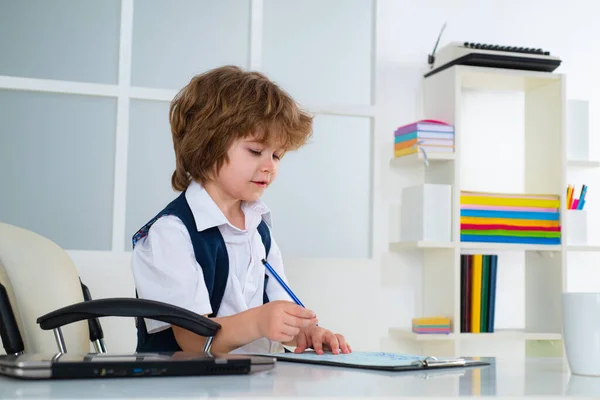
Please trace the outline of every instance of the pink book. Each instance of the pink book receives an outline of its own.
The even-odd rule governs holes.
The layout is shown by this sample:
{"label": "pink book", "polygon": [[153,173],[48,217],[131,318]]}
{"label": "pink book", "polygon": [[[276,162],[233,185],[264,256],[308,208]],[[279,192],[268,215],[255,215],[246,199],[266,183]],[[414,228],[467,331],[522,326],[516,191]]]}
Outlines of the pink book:
{"label": "pink book", "polygon": [[453,132],[454,130],[453,126],[442,121],[426,119],[402,126],[396,129],[395,136],[399,136],[400,135],[417,131],[432,132]]}

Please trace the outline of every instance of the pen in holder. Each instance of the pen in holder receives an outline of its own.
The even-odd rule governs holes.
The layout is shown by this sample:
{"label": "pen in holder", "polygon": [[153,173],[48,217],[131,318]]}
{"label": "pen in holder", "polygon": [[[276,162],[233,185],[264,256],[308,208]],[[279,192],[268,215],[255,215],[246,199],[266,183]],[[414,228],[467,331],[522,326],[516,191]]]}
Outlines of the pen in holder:
{"label": "pen in holder", "polygon": [[566,237],[567,245],[582,245],[587,244],[587,212],[583,210],[572,209],[574,210],[566,210]]}

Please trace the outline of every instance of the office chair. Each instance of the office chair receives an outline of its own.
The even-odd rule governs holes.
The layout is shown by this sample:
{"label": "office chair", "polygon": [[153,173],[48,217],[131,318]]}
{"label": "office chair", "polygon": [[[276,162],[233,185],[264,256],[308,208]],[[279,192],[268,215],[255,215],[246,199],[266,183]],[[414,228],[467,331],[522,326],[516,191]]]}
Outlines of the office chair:
{"label": "office chair", "polygon": [[98,318],[109,316],[151,318],[179,326],[207,338],[204,350],[210,352],[212,340],[220,328],[219,324],[203,316],[175,306],[160,302],[142,299],[130,298],[92,299],[88,289],[80,280],[74,264],[66,252],[59,246],[43,236],[22,228],[0,222],[0,336],[7,354],[32,353],[54,353],[57,345],[59,352],[90,353],[90,340],[98,353],[106,352],[102,338],[103,334]]}

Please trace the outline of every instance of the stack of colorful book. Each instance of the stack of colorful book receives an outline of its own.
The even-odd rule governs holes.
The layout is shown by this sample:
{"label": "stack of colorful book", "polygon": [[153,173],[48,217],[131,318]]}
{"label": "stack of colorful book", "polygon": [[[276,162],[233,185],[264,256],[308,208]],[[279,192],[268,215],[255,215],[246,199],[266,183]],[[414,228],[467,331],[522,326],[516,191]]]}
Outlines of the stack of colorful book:
{"label": "stack of colorful book", "polygon": [[427,153],[454,153],[454,127],[444,122],[433,120],[421,120],[410,124],[399,127],[394,134],[394,149],[395,157],[399,157],[423,151]]}
{"label": "stack of colorful book", "polygon": [[561,244],[560,205],[560,196],[554,195],[492,193],[461,191],[460,202],[460,225],[462,242],[483,242],[556,245]]}
{"label": "stack of colorful book", "polygon": [[414,333],[425,334],[450,334],[450,319],[446,317],[437,316],[437,317],[413,318],[412,323],[412,330]]}

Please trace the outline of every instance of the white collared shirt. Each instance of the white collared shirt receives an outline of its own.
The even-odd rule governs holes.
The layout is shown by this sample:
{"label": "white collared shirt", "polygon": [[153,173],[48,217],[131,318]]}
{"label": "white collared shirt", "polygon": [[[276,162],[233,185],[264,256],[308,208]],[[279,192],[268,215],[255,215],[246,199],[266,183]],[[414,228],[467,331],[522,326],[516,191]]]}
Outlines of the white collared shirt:
{"label": "white collared shirt", "polygon": [[[222,212],[203,187],[196,182],[192,182],[186,191],[185,196],[194,217],[196,228],[200,231],[217,226],[225,242],[229,260],[229,272],[223,299],[216,317],[230,316],[263,304],[263,297],[265,268],[261,261],[265,256],[265,249],[257,228],[263,218],[271,230],[271,246],[267,260],[287,284],[287,279],[284,274],[281,252],[273,237],[269,209],[260,201],[242,204],[246,229],[242,230],[230,224]],[[175,216],[162,216],[149,229],[148,235],[137,242],[132,254],[132,270],[139,298],[160,301],[178,306],[202,315],[207,315],[212,313],[208,291],[205,284],[201,267],[196,260],[190,236],[183,222]],[[263,338],[233,351],[237,353],[260,352],[278,352],[282,350],[281,344]],[[267,286],[267,294],[270,301],[281,300],[293,301],[273,277]],[[153,333],[169,328],[169,324],[154,320],[145,319],[148,332]]]}

